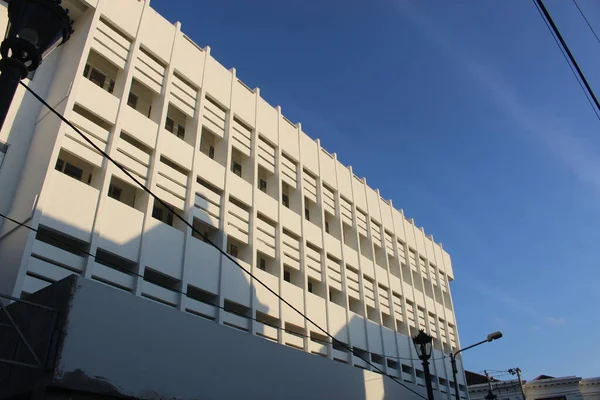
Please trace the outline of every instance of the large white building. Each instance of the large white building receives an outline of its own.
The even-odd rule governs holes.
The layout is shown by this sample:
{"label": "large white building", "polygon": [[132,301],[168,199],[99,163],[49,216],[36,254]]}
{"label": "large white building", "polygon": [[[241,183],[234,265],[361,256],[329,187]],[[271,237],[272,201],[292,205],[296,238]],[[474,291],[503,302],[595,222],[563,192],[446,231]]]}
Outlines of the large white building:
{"label": "large white building", "polygon": [[[0,221],[0,292],[21,297],[74,273],[197,316],[340,362],[371,370],[359,356],[365,357],[387,373],[411,385],[424,385],[424,375],[409,336],[423,328],[434,337],[433,386],[450,399],[454,386],[448,353],[458,348],[458,336],[449,283],[454,278],[450,258],[444,249],[360,177],[288,119],[236,76],[235,69],[226,69],[213,58],[209,47],[200,48],[175,25],[164,19],[142,0],[69,0],[63,2],[76,22],[72,39],[49,56],[28,84],[97,144],[185,218],[263,282],[321,326],[354,349],[354,355],[332,341],[243,272],[152,199],[66,125],[20,88],[0,138],[0,212],[37,229],[37,233],[5,220]],[[462,395],[467,396],[462,368],[457,379]],[[1,9],[0,30],[6,25],[6,9]]]}

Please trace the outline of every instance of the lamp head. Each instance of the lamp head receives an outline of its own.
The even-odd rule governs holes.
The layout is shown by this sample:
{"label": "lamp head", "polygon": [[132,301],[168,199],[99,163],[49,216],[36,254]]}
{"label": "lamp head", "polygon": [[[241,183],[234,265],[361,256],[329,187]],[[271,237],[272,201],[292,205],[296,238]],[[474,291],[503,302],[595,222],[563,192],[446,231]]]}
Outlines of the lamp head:
{"label": "lamp head", "polygon": [[421,329],[417,335],[413,338],[413,342],[415,346],[418,356],[422,360],[428,360],[431,356],[431,351],[433,338],[429,335],[422,329]]}
{"label": "lamp head", "polygon": [[496,331],[496,332],[491,333],[487,335],[487,341],[490,342],[494,340],[499,339],[503,337],[503,335],[500,331]]}
{"label": "lamp head", "polygon": [[34,71],[45,57],[54,49],[67,41],[73,31],[72,22],[68,15],[68,11],[61,7],[61,0],[9,0],[8,9],[9,24],[0,51],[3,58],[12,58],[24,63],[30,73]]}

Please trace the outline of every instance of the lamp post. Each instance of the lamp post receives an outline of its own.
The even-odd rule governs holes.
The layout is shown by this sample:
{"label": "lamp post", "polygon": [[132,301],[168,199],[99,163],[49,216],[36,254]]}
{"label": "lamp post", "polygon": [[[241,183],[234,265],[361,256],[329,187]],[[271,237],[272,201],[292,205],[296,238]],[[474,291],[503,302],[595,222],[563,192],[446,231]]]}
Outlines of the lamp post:
{"label": "lamp post", "polygon": [[43,59],[54,49],[67,41],[73,31],[72,22],[68,15],[68,11],[61,7],[61,0],[8,0],[8,14],[9,22],[5,37],[0,47],[0,54],[2,58],[0,62],[0,128],[1,130],[20,80],[24,79],[40,65]]}
{"label": "lamp post", "polygon": [[432,343],[433,338],[427,334],[421,329],[417,335],[413,338],[413,342],[415,346],[419,359],[422,361],[425,377],[427,393],[428,400],[434,400],[433,390],[432,385],[429,367],[429,358],[431,357]]}
{"label": "lamp post", "polygon": [[503,336],[501,332],[498,331],[488,334],[486,339],[462,349],[460,349],[453,353],[450,353],[450,357],[452,368],[454,382],[455,388],[455,394],[456,400],[460,400],[460,396],[459,391],[457,379],[457,373],[458,371],[456,363],[456,357],[459,353],[472,348],[480,345],[484,343],[493,341],[494,340],[499,339]]}

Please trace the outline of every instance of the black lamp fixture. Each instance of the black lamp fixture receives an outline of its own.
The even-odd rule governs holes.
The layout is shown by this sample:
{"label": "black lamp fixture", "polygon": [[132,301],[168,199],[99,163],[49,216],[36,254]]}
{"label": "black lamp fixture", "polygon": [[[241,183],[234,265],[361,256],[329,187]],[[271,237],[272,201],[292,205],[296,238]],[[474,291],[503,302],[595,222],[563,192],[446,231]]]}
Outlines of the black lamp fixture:
{"label": "black lamp fixture", "polygon": [[72,23],[67,10],[61,6],[61,0],[8,0],[8,14],[9,22],[5,37],[0,47],[0,54],[2,58],[0,62],[0,129],[2,126],[19,82],[38,68],[44,58],[54,49],[67,41],[73,31]]}
{"label": "black lamp fixture", "polygon": [[432,385],[430,372],[429,367],[429,360],[431,356],[432,346],[433,342],[433,338],[429,335],[422,329],[421,329],[417,335],[413,338],[413,342],[415,346],[418,357],[422,361],[425,377],[428,400],[434,400],[433,390]]}

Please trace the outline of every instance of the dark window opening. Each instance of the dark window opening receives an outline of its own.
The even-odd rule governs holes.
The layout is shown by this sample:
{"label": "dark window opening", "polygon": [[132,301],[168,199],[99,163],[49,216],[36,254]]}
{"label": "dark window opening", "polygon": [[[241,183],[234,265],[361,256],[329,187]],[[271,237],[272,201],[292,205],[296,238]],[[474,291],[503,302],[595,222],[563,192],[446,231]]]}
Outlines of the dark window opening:
{"label": "dark window opening", "polygon": [[287,194],[283,193],[282,196],[282,202],[284,206],[288,208],[290,207],[289,202],[289,196]]}
{"label": "dark window opening", "polygon": [[240,177],[241,177],[242,173],[242,165],[237,162],[233,160],[232,161],[231,166],[231,170],[232,172]]}

